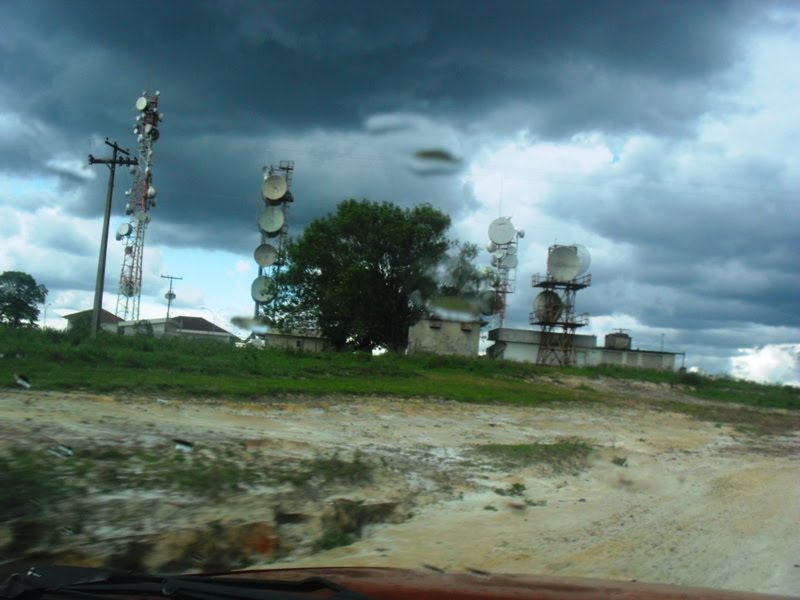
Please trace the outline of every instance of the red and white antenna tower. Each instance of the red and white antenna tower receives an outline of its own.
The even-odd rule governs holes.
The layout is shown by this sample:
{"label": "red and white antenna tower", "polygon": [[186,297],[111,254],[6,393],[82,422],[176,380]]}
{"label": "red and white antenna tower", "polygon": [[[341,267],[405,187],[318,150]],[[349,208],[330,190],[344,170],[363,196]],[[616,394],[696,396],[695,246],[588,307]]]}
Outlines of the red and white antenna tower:
{"label": "red and white antenna tower", "polygon": [[116,234],[117,240],[124,240],[125,245],[115,314],[125,320],[138,320],[142,283],[142,270],[145,234],[150,219],[149,212],[156,204],[156,189],[153,185],[152,178],[153,146],[159,137],[159,127],[164,115],[158,111],[160,91],[153,94],[144,91],[135,104],[138,113],[133,131],[138,140],[138,165],[131,168],[134,178],[133,187],[125,193],[129,198],[125,210],[130,219],[119,227]]}

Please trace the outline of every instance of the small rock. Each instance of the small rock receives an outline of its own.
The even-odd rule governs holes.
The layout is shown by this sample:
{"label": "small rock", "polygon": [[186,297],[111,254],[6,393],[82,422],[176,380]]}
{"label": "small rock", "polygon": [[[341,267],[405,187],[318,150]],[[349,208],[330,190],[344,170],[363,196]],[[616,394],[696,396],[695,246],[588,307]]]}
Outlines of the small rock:
{"label": "small rock", "polygon": [[31,389],[31,384],[28,378],[24,375],[19,374],[15,374],[15,382],[22,387],[26,389]]}

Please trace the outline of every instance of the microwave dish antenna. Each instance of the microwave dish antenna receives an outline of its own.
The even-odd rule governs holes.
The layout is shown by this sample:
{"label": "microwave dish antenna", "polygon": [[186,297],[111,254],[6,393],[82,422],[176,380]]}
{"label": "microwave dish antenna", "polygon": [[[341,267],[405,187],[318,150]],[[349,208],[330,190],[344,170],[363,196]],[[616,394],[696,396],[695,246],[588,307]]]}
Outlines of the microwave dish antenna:
{"label": "microwave dish antenna", "polygon": [[145,96],[141,96],[136,100],[135,105],[136,109],[142,111],[146,109],[148,105],[148,101],[146,97]]}
{"label": "microwave dish antenna", "polygon": [[267,276],[259,276],[252,282],[251,289],[251,296],[254,301],[261,303],[268,302],[274,298],[275,294],[275,283],[273,279]]}
{"label": "microwave dish antenna", "polygon": [[513,239],[516,232],[509,218],[505,217],[499,217],[493,221],[489,226],[488,232],[490,240],[496,244],[501,245],[510,243]]}
{"label": "microwave dish antenna", "polygon": [[278,201],[284,197],[288,189],[286,180],[284,177],[277,175],[269,175],[263,182],[261,191],[264,200],[273,202]]}
{"label": "microwave dish antenna", "polygon": [[512,254],[508,254],[499,259],[499,267],[506,269],[514,269],[518,264],[518,259],[516,255]]}
{"label": "microwave dish antenna", "polygon": [[489,253],[493,253],[497,248],[497,244],[494,243],[496,242],[490,241],[486,244],[486,249]]}
{"label": "microwave dish antenna", "polygon": [[132,226],[128,223],[123,223],[117,228],[117,233],[120,238],[125,237],[130,235],[132,231]]}
{"label": "microwave dish antenna", "polygon": [[254,258],[256,263],[260,266],[264,267],[273,265],[276,261],[278,252],[276,248],[270,244],[261,244],[254,250]]}
{"label": "microwave dish antenna", "polygon": [[280,208],[272,206],[268,206],[263,211],[258,220],[258,226],[261,231],[268,234],[278,234],[283,226],[285,220],[283,211]]}
{"label": "microwave dish antenna", "polygon": [[582,275],[586,273],[589,269],[591,265],[591,256],[589,250],[584,245],[580,244],[575,244],[577,254],[579,263],[579,271],[578,275]]}
{"label": "microwave dish antenna", "polygon": [[580,264],[578,254],[575,246],[554,246],[548,257],[547,264],[548,273],[555,281],[562,282],[567,282],[571,281],[577,277],[580,271]]}
{"label": "microwave dish antenna", "polygon": [[557,293],[549,290],[545,290],[537,295],[534,301],[534,313],[538,321],[545,323],[557,322],[561,315],[563,308],[563,302]]}

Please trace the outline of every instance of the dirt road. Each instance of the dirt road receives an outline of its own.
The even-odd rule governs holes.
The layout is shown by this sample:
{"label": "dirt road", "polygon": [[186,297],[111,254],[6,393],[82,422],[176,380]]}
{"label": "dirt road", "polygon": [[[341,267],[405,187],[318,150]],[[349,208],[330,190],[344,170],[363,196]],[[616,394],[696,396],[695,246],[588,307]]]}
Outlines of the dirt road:
{"label": "dirt road", "polygon": [[[222,499],[187,498],[174,490],[155,491],[117,473],[119,492],[96,494],[97,517],[90,528],[58,543],[79,562],[92,563],[90,549],[148,532],[162,537],[216,521],[257,522],[270,529],[274,542],[262,564],[286,566],[353,565],[416,567],[424,565],[447,571],[474,569],[496,572],[569,575],[683,584],[775,593],[796,593],[800,588],[800,431],[797,415],[779,411],[760,411],[774,421],[788,424],[772,434],[757,434],[745,427],[705,421],[663,410],[664,390],[621,390],[619,403],[549,408],[524,408],[376,398],[287,399],[248,403],[0,391],[0,452],[14,447],[83,449],[116,447],[128,452],[175,452],[173,439],[191,440],[196,460],[230,460],[249,467],[298,462],[309,474],[305,484],[252,484]],[[581,468],[554,469],[552,465],[499,466],[474,451],[479,446],[550,444],[566,439],[579,440],[595,449]],[[324,456],[363,457],[375,473],[368,479],[331,479],[307,470]],[[321,545],[303,538],[318,536],[331,524],[331,502],[340,508],[348,502],[362,512],[356,535]],[[117,518],[127,501],[126,519]],[[201,547],[194,537],[194,556]]]}

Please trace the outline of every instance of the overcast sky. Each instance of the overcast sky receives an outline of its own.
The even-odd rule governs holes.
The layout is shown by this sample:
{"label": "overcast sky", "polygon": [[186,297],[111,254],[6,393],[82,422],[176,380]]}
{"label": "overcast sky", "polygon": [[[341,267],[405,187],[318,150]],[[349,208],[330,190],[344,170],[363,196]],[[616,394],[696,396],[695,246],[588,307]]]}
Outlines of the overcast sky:
{"label": "overcast sky", "polygon": [[[123,2],[77,0],[56,2],[11,0],[0,3],[0,270],[27,271],[49,288],[48,326],[62,326],[60,315],[91,307],[108,169],[87,164],[87,155],[107,156],[106,136],[134,149],[134,102],[144,89],[160,91],[164,119],[152,169],[159,202],[147,233],[141,317],[164,316],[165,274],[177,275],[175,313],[202,315],[227,328],[230,316],[253,311],[248,288],[257,271],[251,255],[260,238],[255,228],[262,166],[294,159],[294,204],[288,217],[292,235],[348,197],[388,200],[407,207],[427,201],[452,216],[454,237],[484,245],[490,221],[501,214],[526,231],[506,326],[526,327],[535,291],[529,277],[545,270],[548,245],[580,242],[591,250],[593,285],[577,295],[577,311],[592,314],[588,332],[601,336],[617,328],[629,329],[635,347],[658,349],[686,352],[686,365],[763,380],[800,382],[800,201],[800,4],[795,2],[658,1],[504,2],[451,1]],[[123,249],[111,236],[104,307],[114,312]],[[413,152],[442,148],[461,158],[461,168],[438,170],[414,162]],[[123,222],[124,191],[131,184],[129,173],[119,170],[111,228]]]}

